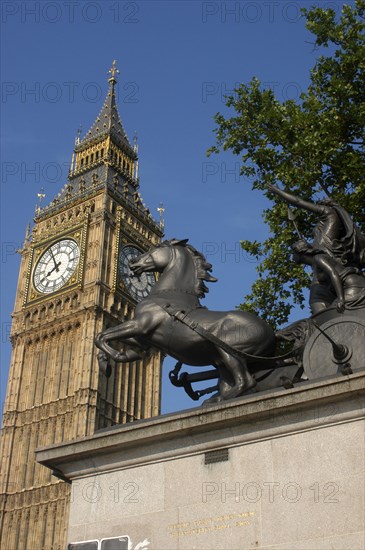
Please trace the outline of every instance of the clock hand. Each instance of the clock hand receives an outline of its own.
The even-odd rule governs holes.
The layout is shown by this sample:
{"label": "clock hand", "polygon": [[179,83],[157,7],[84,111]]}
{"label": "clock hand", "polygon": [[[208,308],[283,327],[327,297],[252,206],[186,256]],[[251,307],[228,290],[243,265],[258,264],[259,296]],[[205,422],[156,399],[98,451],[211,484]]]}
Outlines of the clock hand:
{"label": "clock hand", "polygon": [[47,274],[47,278],[51,273],[52,275],[52,272],[56,270],[58,273],[59,269],[59,265],[60,266],[62,262],[61,261],[57,263],[55,263],[55,267],[50,270]]}
{"label": "clock hand", "polygon": [[52,248],[50,248],[50,252],[55,265],[56,267],[56,262],[57,264],[55,257],[53,253]]}

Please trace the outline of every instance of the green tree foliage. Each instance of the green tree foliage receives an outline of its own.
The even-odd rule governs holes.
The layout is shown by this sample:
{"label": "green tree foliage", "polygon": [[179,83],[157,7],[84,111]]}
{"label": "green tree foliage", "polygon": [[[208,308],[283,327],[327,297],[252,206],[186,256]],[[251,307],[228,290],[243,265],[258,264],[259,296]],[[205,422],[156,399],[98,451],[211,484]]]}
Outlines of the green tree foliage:
{"label": "green tree foliage", "polygon": [[[356,0],[356,4],[343,6],[341,15],[337,20],[334,10],[317,8],[302,9],[307,28],[313,33],[316,52],[329,54],[318,57],[310,74],[310,85],[298,102],[291,100],[280,102],[271,90],[262,90],[259,79],[255,78],[248,84],[241,84],[233,96],[227,97],[226,105],[235,111],[233,118],[225,118],[221,113],[216,115],[216,144],[207,153],[229,150],[242,158],[241,173],[253,179],[253,188],[261,190],[273,203],[272,207],[264,211],[263,216],[270,230],[270,237],[263,242],[242,241],[242,248],[258,260],[258,278],[240,308],[256,312],[275,326],[286,323],[292,307],[298,305],[304,307],[303,289],[309,287],[310,277],[301,266],[293,265],[290,247],[298,238],[293,226],[288,220],[288,206],[267,190],[267,184],[281,182],[281,186],[307,200],[315,201],[327,194],[349,210],[364,233],[365,229],[364,209],[365,205],[365,161],[364,138],[365,116],[365,0]],[[297,223],[303,235],[310,241],[314,220],[307,212],[296,209]]]}

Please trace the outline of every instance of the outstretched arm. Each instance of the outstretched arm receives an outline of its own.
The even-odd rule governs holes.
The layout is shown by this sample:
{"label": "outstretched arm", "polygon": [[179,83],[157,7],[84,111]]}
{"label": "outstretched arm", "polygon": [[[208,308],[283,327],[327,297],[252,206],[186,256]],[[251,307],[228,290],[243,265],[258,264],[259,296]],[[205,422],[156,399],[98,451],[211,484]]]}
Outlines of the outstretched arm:
{"label": "outstretched arm", "polygon": [[281,198],[286,202],[294,206],[305,209],[318,214],[324,214],[327,210],[326,206],[315,204],[300,198],[271,184],[268,184],[268,189],[275,194]]}

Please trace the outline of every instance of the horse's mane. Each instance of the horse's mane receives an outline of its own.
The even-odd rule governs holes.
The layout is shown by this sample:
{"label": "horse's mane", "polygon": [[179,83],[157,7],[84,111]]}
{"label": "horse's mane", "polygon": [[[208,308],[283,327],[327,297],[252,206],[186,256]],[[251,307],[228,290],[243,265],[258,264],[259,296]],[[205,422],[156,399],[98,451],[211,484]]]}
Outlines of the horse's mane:
{"label": "horse's mane", "polygon": [[203,254],[195,249],[192,245],[188,244],[188,239],[180,240],[174,239],[166,240],[161,243],[162,245],[171,246],[181,246],[185,248],[189,253],[192,257],[196,270],[196,277],[195,290],[199,298],[203,298],[208,291],[209,293],[209,288],[205,285],[204,281],[212,282],[216,282],[218,280],[209,273],[212,269],[212,265],[207,261]]}

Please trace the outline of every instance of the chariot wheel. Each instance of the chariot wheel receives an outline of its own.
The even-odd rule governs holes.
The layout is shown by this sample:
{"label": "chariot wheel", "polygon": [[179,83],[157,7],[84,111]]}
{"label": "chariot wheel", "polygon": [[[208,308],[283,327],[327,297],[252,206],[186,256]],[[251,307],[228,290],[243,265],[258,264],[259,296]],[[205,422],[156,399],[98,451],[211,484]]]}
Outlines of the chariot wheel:
{"label": "chariot wheel", "polygon": [[329,320],[320,325],[317,325],[313,333],[306,344],[303,355],[303,363],[304,371],[308,379],[312,379],[334,375],[339,372],[348,373],[365,367],[365,319],[361,317],[344,315],[339,315]]}

